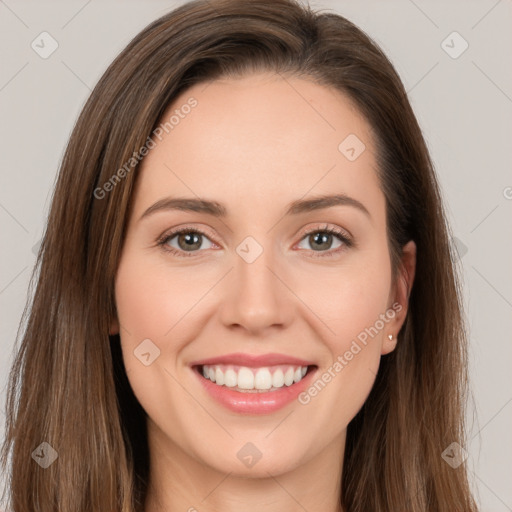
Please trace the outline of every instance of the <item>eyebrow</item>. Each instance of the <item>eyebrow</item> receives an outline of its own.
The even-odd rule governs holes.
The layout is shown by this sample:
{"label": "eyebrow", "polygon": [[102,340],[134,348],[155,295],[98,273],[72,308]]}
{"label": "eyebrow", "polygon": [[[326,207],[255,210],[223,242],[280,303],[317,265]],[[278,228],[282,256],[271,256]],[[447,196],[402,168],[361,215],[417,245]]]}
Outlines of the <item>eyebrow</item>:
{"label": "eyebrow", "polygon": [[[140,217],[139,221],[157,212],[173,210],[178,210],[205,213],[220,218],[225,218],[229,215],[225,206],[217,201],[195,198],[176,198],[168,197],[158,201],[148,208]],[[335,195],[321,195],[306,199],[295,200],[288,205],[285,215],[296,215],[336,206],[350,206],[355,208],[364,213],[371,220],[371,216],[367,208],[359,201],[344,194],[337,194]]]}

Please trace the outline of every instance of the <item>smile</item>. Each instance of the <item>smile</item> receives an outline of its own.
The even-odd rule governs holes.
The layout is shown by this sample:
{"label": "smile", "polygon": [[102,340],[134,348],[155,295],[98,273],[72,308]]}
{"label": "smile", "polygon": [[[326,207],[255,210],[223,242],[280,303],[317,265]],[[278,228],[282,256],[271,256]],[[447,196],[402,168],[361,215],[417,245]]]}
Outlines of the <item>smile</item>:
{"label": "smile", "polygon": [[199,381],[202,389],[207,398],[235,413],[260,415],[274,412],[297,400],[298,395],[310,385],[319,366],[309,361],[279,354],[269,354],[256,356],[238,353],[197,361],[190,364],[193,373]]}
{"label": "smile", "polygon": [[283,365],[267,367],[253,368],[241,366],[215,365],[203,365],[201,369],[202,375],[207,379],[219,386],[225,386],[239,392],[256,392],[275,391],[286,386],[290,386],[295,383],[300,382],[307,372],[308,366],[301,366]]}

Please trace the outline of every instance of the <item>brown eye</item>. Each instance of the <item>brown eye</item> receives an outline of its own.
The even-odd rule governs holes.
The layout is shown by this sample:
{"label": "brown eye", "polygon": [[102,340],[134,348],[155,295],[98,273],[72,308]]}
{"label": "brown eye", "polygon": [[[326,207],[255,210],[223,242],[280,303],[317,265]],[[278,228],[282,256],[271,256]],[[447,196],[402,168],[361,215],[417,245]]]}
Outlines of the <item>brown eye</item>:
{"label": "brown eye", "polygon": [[[345,248],[352,247],[352,242],[349,236],[342,231],[335,228],[326,226],[325,228],[317,229],[307,232],[302,239],[298,247],[307,249],[313,252],[315,257],[327,257],[336,255]],[[305,241],[309,247],[301,247],[300,245]]]}
{"label": "brown eye", "polygon": [[177,244],[179,248],[186,251],[190,251],[195,250],[200,248],[202,244],[202,238],[201,240],[202,235],[194,232],[190,232],[186,233],[181,233],[177,235]]}
{"label": "brown eye", "polygon": [[331,248],[333,241],[334,236],[332,234],[324,232],[318,232],[308,236],[308,241],[312,248],[316,248],[322,250],[327,250]]}
{"label": "brown eye", "polygon": [[[182,256],[191,256],[195,253],[200,252],[199,249],[208,249],[212,247],[212,243],[205,234],[196,230],[184,229],[170,234],[163,239],[160,243],[164,248],[166,250],[172,253]],[[204,243],[205,239],[211,245],[204,247]]]}
{"label": "brown eye", "polygon": [[[333,233],[329,231],[323,230],[316,230],[309,233],[302,239],[307,240],[312,250],[317,250],[324,251],[333,248],[335,249],[341,246],[345,240],[337,233]],[[333,247],[333,243],[336,243],[337,240],[338,244]]]}

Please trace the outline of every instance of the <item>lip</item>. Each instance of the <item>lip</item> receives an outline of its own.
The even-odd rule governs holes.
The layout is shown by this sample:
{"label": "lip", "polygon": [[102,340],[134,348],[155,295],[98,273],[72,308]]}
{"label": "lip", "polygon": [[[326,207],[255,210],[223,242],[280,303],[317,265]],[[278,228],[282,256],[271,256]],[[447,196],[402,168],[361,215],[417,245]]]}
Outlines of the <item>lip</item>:
{"label": "lip", "polygon": [[[224,407],[233,412],[241,414],[261,415],[270,414],[283,408],[287,405],[296,400],[299,394],[309,387],[318,369],[316,365],[296,364],[300,366],[308,366],[308,372],[300,381],[289,386],[284,385],[283,387],[273,391],[245,392],[235,391],[224,385],[220,386],[205,378],[202,374],[201,370],[202,364],[192,365],[192,371],[196,376],[203,388],[211,398]],[[221,364],[220,362],[208,363],[203,364]],[[288,358],[284,364],[289,364],[290,359]],[[222,362],[225,363],[226,359],[222,357]],[[215,358],[215,361],[220,360],[220,358]],[[236,361],[241,361],[237,357]]]}
{"label": "lip", "polygon": [[279,365],[308,366],[312,366],[316,363],[283,354],[275,353],[271,353],[259,355],[253,355],[241,353],[233,353],[196,361],[190,363],[190,367],[206,365],[227,364],[249,367],[259,367]]}

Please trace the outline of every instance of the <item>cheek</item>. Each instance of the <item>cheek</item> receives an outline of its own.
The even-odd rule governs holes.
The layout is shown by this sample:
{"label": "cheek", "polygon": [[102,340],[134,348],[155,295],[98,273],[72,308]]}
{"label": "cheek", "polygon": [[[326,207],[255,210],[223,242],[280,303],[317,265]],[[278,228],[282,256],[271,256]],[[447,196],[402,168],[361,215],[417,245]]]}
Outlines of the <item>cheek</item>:
{"label": "cheek", "polygon": [[[122,256],[117,272],[115,290],[117,312],[120,326],[120,337],[125,368],[135,394],[145,408],[153,402],[152,398],[162,384],[169,381],[169,375],[164,373],[164,368],[173,371],[176,352],[179,350],[179,341],[169,344],[168,340],[177,334],[180,318],[185,314],[184,307],[191,300],[186,296],[191,294],[190,289],[178,278],[171,281],[163,271],[161,262],[155,262],[136,251],[132,251],[128,249]],[[147,353],[146,362],[150,363],[146,367],[141,355]],[[157,392],[166,394],[164,389]],[[172,292],[179,289],[179,293]]]}
{"label": "cheek", "polygon": [[314,384],[303,397],[303,403],[316,401],[317,407],[343,403],[343,407],[330,410],[335,425],[347,425],[363,404],[373,385],[379,367],[383,335],[387,334],[386,325],[390,318],[386,317],[386,312],[391,282],[390,262],[385,244],[383,249],[357,253],[353,258],[347,258],[345,262],[337,268],[322,273],[318,272],[303,281],[302,289],[298,294],[313,311],[318,312],[318,331],[325,333],[322,340],[328,352]]}
{"label": "cheek", "polygon": [[299,398],[300,403],[311,409],[311,414],[318,419],[317,428],[321,428],[326,439],[333,439],[347,426],[364,404],[374,384],[380,363],[383,332],[380,317],[385,311],[389,283],[384,274],[378,279],[371,275],[353,273],[337,282],[331,281],[331,290],[324,301],[322,312],[322,322],[330,327],[323,339],[323,343],[328,352],[315,379]]}
{"label": "cheek", "polygon": [[330,268],[328,272],[324,271],[308,275],[303,273],[301,288],[297,293],[304,301],[317,315],[320,321],[327,327],[325,340],[329,345],[333,357],[345,352],[349,347],[351,341],[359,336],[364,339],[364,333],[376,325],[380,338],[384,327],[380,319],[386,310],[391,283],[390,264],[384,249],[382,256],[374,256],[375,252],[366,255],[360,253],[342,263],[338,268]]}
{"label": "cheek", "polygon": [[[204,293],[204,281],[202,290],[198,276],[194,278],[189,270],[170,272],[165,270],[165,262],[146,257],[141,251],[127,251],[123,255],[117,271],[115,290],[117,311],[120,324],[121,341],[123,360],[131,387],[140,404],[151,418],[161,418],[164,409],[167,420],[177,422],[179,418],[175,411],[185,414],[192,406],[187,394],[183,392],[176,380],[176,371],[179,353],[187,338],[187,323],[194,310],[190,311]],[[142,353],[149,353],[149,364],[144,364],[140,358]]]}
{"label": "cheek", "polygon": [[116,300],[117,310],[120,322],[124,328],[123,335],[129,334],[130,338],[139,342],[146,338],[153,339],[157,342],[164,343],[169,337],[182,318],[198,303],[205,292],[205,275],[191,272],[190,268],[174,269],[172,274],[165,265],[164,259],[146,258],[142,254],[128,253],[122,259],[118,269],[116,281]]}

